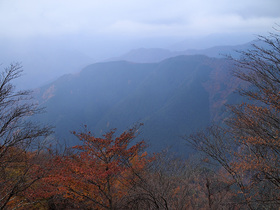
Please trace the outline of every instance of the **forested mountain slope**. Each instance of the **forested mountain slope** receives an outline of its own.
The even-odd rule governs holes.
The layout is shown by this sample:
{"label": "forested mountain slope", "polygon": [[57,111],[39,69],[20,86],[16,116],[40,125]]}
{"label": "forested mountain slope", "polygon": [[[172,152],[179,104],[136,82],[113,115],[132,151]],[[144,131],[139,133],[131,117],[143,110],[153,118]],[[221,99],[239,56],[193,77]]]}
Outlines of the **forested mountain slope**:
{"label": "forested mountain slope", "polygon": [[46,107],[46,113],[40,116],[40,120],[55,125],[56,135],[59,140],[64,140],[71,145],[78,143],[70,131],[80,130],[82,125],[86,124],[89,130],[98,136],[112,128],[118,128],[120,132],[137,122],[144,123],[141,137],[147,140],[152,150],[156,150],[171,146],[177,151],[183,152],[186,148],[181,146],[185,143],[180,137],[208,125],[213,120],[221,119],[224,104],[234,99],[233,91],[238,84],[229,74],[231,64],[228,60],[211,58],[204,56],[179,56],[156,63],[134,63],[123,61],[106,62],[89,65],[76,75],[65,75],[54,82],[37,90],[36,96],[42,106]]}

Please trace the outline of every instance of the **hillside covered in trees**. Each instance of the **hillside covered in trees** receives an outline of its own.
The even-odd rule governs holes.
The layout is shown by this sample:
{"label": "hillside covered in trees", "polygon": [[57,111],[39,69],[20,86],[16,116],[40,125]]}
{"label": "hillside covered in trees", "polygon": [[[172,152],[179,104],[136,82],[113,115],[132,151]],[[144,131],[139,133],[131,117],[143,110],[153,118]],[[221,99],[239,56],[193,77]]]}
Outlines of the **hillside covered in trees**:
{"label": "hillside covered in trees", "polygon": [[55,124],[55,134],[60,139],[66,139],[70,145],[75,145],[78,141],[69,133],[85,124],[98,136],[113,128],[124,130],[136,123],[144,123],[141,137],[147,141],[153,151],[159,151],[170,146],[181,155],[186,153],[182,136],[208,125],[213,121],[223,119],[224,103],[234,103],[238,97],[234,91],[240,84],[230,73],[232,62],[225,59],[209,58],[205,56],[195,55],[197,56],[177,56],[158,63],[135,63],[123,61],[117,61],[93,64],[85,68],[79,73],[75,75],[66,75],[46,86],[37,90],[36,96],[40,105],[46,107],[46,113],[39,116],[38,120],[50,124]]}
{"label": "hillside covered in trees", "polygon": [[[17,64],[13,64],[5,69],[0,78],[0,201],[0,209],[277,209],[280,205],[279,127],[280,59],[280,38],[278,33],[259,38],[262,45],[254,45],[252,49],[240,52],[240,59],[230,58],[230,60],[209,58],[205,56],[182,56],[165,60],[159,63],[139,64],[120,61],[116,62],[93,64],[76,75],[68,75],[37,91],[39,103],[45,105],[48,115],[37,116],[43,110],[32,102],[30,91],[17,91],[11,82],[21,75],[21,67]],[[151,146],[176,141],[175,135],[186,135],[181,140],[201,153],[197,156],[181,158],[167,150],[155,153],[150,152],[148,145],[142,138],[143,134],[151,136]],[[70,130],[74,139],[69,147],[64,147],[58,138],[59,133],[66,133]],[[84,117],[86,125],[80,130],[77,120],[80,115]],[[53,134],[52,127],[40,125],[52,122],[58,126]],[[236,102],[226,106],[227,113],[222,113],[222,108],[228,102]],[[239,97],[232,94],[235,90],[239,91]],[[176,129],[172,125],[173,120],[177,122]],[[189,151],[180,144],[181,150]],[[188,135],[197,128],[201,130]],[[131,128],[125,129],[129,123]],[[234,76],[229,75],[230,69]],[[109,130],[100,133],[105,128]]]}

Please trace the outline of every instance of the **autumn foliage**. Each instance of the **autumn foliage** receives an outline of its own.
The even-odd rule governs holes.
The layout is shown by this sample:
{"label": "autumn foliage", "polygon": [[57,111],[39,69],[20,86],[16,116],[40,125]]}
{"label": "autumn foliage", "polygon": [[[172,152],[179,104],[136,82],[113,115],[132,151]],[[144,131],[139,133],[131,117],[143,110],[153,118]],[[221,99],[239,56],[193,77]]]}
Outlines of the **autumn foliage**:
{"label": "autumn foliage", "polygon": [[235,76],[241,80],[239,92],[244,97],[246,102],[227,106],[229,113],[228,118],[220,124],[215,124],[186,138],[188,144],[203,154],[185,159],[172,155],[167,151],[152,155],[147,153],[145,141],[134,142],[138,136],[141,125],[137,125],[119,134],[116,129],[111,130],[98,138],[85,127],[82,132],[72,132],[80,141],[79,145],[59,151],[42,144],[42,140],[52,133],[49,127],[41,127],[25,120],[30,115],[39,111],[35,105],[21,102],[28,99],[29,92],[15,92],[9,81],[19,76],[20,70],[19,65],[13,65],[3,73],[0,81],[0,209],[138,209],[271,209],[279,209],[280,205],[280,54],[280,40],[278,34],[272,34],[268,37],[260,37],[260,40],[268,46],[262,47],[253,44],[253,49],[241,53],[241,58],[235,61],[236,67],[233,72]]}
{"label": "autumn foliage", "polygon": [[[114,136],[116,130],[109,131],[100,138],[94,137],[90,132],[74,133],[82,142],[82,144],[75,146],[69,155],[59,156],[55,157],[55,168],[52,174],[44,180],[56,188],[53,192],[55,196],[60,195],[61,200],[72,200],[71,205],[82,208],[109,209],[116,209],[121,203],[122,199],[130,189],[136,181],[147,163],[151,160],[143,150],[146,147],[143,141],[133,144],[132,143],[137,134],[138,127],[134,127],[124,132],[118,137]],[[56,200],[53,198],[54,205],[62,205],[60,199]]]}
{"label": "autumn foliage", "polygon": [[280,206],[280,145],[279,141],[280,133],[280,40],[279,34],[271,34],[267,37],[260,36],[259,41],[266,47],[261,47],[257,45],[253,45],[253,49],[241,52],[241,59],[235,60],[236,67],[232,73],[243,82],[243,86],[239,89],[239,93],[243,96],[246,102],[240,104],[227,106],[231,116],[221,125],[214,125],[205,130],[191,136],[187,140],[192,146],[203,153],[221,166],[229,175],[228,179],[231,179],[236,187],[236,194],[239,197],[233,202],[241,208],[256,209],[263,208],[274,209]]}

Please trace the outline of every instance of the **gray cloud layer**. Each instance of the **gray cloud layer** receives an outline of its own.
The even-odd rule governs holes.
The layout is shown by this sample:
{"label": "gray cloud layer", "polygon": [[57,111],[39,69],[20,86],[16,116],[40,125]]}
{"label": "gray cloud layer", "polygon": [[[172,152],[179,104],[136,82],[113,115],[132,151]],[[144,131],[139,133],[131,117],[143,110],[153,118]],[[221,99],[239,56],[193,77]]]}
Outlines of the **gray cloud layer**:
{"label": "gray cloud layer", "polygon": [[269,31],[275,23],[280,23],[280,1],[278,0],[186,0],[86,0],[0,0],[0,17],[1,37],[13,37],[48,36],[57,36],[73,34],[129,36],[142,37],[171,36],[199,36],[214,33],[230,33],[234,32],[243,33],[259,33]]}

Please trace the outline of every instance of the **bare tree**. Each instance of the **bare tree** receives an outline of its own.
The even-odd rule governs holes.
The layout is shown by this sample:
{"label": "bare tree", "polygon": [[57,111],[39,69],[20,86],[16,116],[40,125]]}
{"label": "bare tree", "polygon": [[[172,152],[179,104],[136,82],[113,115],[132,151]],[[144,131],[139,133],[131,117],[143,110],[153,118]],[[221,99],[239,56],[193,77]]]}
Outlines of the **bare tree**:
{"label": "bare tree", "polygon": [[280,138],[280,39],[279,30],[274,33],[271,33],[267,36],[259,36],[258,44],[253,44],[252,49],[240,52],[240,59],[229,58],[235,61],[235,66],[233,74],[242,81],[244,85],[239,90],[240,95],[243,96],[246,102],[240,104],[227,106],[231,117],[221,127],[214,125],[203,131],[186,138],[191,145],[213,159],[229,173],[242,193],[243,198],[239,200],[240,203],[244,202],[248,208],[253,209],[261,207],[275,208],[280,206]]}
{"label": "bare tree", "polygon": [[28,188],[42,176],[42,173],[35,173],[33,166],[36,162],[36,158],[39,154],[42,147],[41,140],[48,136],[51,132],[51,128],[47,126],[43,127],[30,121],[29,117],[40,112],[41,111],[35,104],[30,102],[31,98],[31,91],[16,91],[12,81],[20,76],[23,68],[18,64],[12,64],[0,74],[0,209],[6,208],[9,202],[14,199]]}
{"label": "bare tree", "polygon": [[180,210],[189,209],[203,209],[207,204],[207,199],[204,192],[205,188],[200,178],[202,178],[201,173],[201,167],[194,164],[189,161],[175,156],[166,151],[157,154],[155,159],[146,169],[142,174],[137,173],[138,177],[139,177],[123,199],[122,202],[122,209],[176,209]]}

